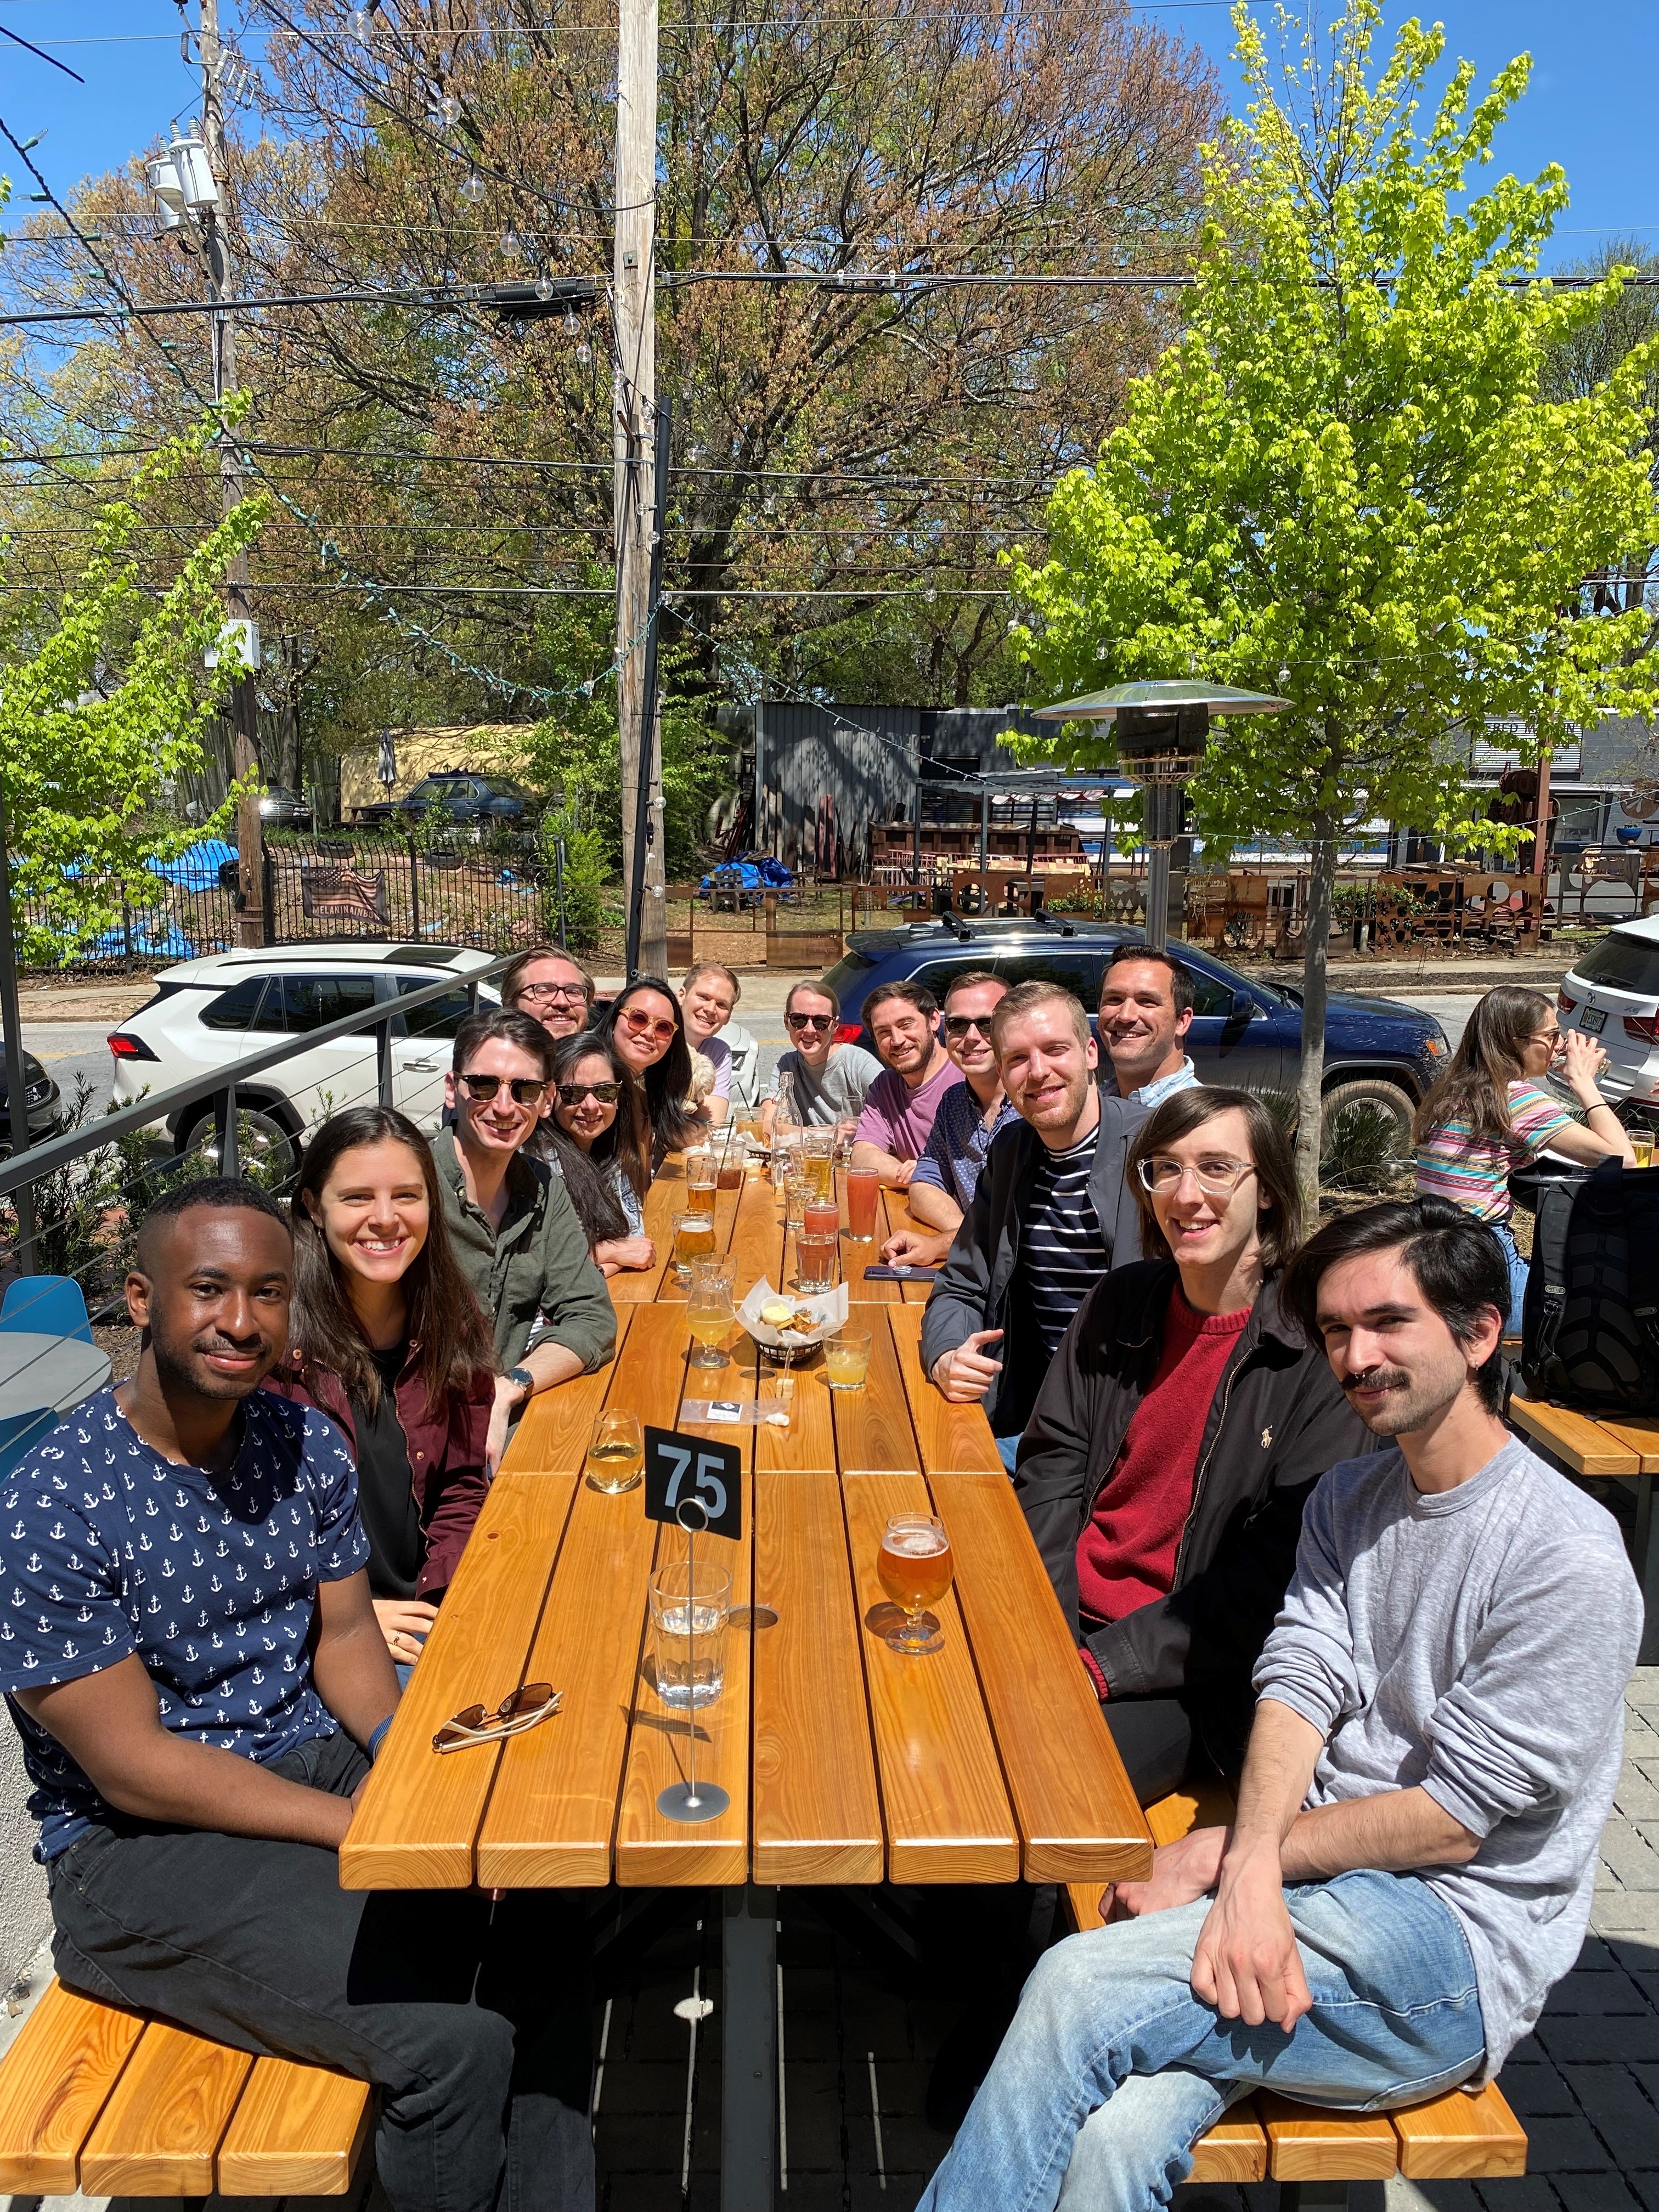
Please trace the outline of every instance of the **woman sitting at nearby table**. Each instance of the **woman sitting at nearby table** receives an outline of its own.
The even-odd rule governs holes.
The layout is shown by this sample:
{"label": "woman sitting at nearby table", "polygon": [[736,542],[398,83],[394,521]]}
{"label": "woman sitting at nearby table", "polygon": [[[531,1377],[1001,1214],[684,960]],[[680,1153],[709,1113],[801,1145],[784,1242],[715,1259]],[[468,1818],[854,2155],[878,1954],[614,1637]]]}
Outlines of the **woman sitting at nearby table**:
{"label": "woman sitting at nearby table", "polygon": [[378,1104],[351,1109],[325,1121],[307,1145],[291,1209],[295,1265],[289,1352],[264,1388],[323,1410],[343,1428],[357,1464],[361,1516],[370,1548],[368,1575],[376,1616],[402,1676],[417,1658],[486,1495],[485,1444],[495,1392],[492,1332],[450,1249],[431,1151],[412,1121]]}
{"label": "woman sitting at nearby table", "polygon": [[696,1141],[703,1126],[692,1104],[693,1069],[680,1003],[669,984],[657,978],[641,977],[625,986],[598,1021],[592,1032],[603,1048],[618,1055],[643,1098],[653,1173],[665,1154]]}
{"label": "woman sitting at nearby table", "polygon": [[536,1142],[539,1156],[561,1176],[586,1233],[594,1261],[606,1276],[625,1270],[648,1269],[657,1261],[653,1241],[644,1233],[642,1201],[651,1179],[648,1129],[645,1122],[643,1098],[619,1052],[590,1032],[561,1039],[555,1048],[552,1115],[541,1124]]}
{"label": "woman sitting at nearby table", "polygon": [[[1475,1004],[1451,1060],[1419,1105],[1413,1123],[1418,1194],[1440,1195],[1473,1214],[1492,1230],[1505,1252],[1512,1290],[1507,1333],[1519,1334],[1529,1262],[1517,1251],[1509,1176],[1547,1152],[1590,1168],[1610,1156],[1637,1164],[1629,1137],[1596,1086],[1607,1057],[1596,1041],[1575,1030],[1562,1031],[1550,1000],[1540,992],[1507,984],[1489,991]],[[1581,1124],[1544,1083],[1554,1071],[1585,1111]]]}

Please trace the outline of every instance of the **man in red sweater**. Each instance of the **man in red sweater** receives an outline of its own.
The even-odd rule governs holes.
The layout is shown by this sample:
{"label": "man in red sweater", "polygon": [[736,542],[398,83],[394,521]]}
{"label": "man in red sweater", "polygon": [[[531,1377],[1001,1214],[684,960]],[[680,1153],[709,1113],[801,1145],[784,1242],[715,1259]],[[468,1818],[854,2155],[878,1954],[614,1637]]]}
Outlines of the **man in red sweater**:
{"label": "man in red sweater", "polygon": [[1015,1486],[1141,1802],[1147,1804],[1200,1774],[1237,1772],[1250,1726],[1252,1668],[1291,1578],[1305,1496],[1328,1466],[1373,1447],[1322,1358],[1279,1307],[1277,1279],[1300,1241],[1300,1210],[1289,1144],[1261,1100],[1238,1091],[1203,1086],[1179,1091],[1158,1107],[1135,1138],[1127,1170],[1141,1214],[1144,1261],[1108,1274],[1079,1309],[1050,1365],[1018,1447]]}

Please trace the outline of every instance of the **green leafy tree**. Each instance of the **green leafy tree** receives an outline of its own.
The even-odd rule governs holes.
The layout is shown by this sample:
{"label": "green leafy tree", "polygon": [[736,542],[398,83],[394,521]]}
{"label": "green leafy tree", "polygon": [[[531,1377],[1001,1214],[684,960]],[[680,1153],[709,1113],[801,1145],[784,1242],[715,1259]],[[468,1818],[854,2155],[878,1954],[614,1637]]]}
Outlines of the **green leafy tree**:
{"label": "green leafy tree", "polygon": [[[1381,9],[1352,0],[1323,48],[1279,13],[1285,61],[1271,72],[1261,30],[1242,6],[1233,18],[1254,103],[1205,158],[1206,210],[1184,333],[1131,389],[1127,420],[1050,501],[1050,557],[1012,563],[1035,618],[1016,638],[1057,696],[1132,678],[1195,677],[1283,695],[1289,711],[1218,725],[1194,793],[1197,827],[1212,840],[1279,833],[1311,841],[1297,1146],[1299,1176],[1311,1193],[1319,1158],[1328,940],[1339,830],[1345,823],[1383,817],[1465,842],[1492,842],[1464,780],[1469,744],[1514,718],[1546,749],[1604,713],[1646,714],[1659,682],[1643,608],[1592,611],[1583,580],[1640,557],[1656,536],[1645,445],[1654,342],[1636,344],[1578,392],[1549,392],[1544,366],[1620,296],[1621,277],[1562,295],[1530,276],[1568,192],[1559,168],[1462,196],[1528,74],[1522,57],[1475,100],[1472,64],[1459,63],[1422,130],[1419,103],[1443,49],[1441,33],[1407,21],[1379,70],[1370,65]],[[1111,759],[1109,727],[1074,724],[1024,751],[1092,767]]]}
{"label": "green leafy tree", "polygon": [[[51,919],[20,929],[20,949],[26,960],[50,961],[120,919],[123,899],[142,907],[154,899],[155,878],[147,864],[171,860],[203,836],[221,834],[232,819],[242,787],[235,785],[210,821],[182,822],[166,803],[173,782],[203,767],[205,726],[223,706],[240,664],[228,653],[210,671],[204,656],[220,642],[224,617],[221,591],[230,561],[254,540],[264,515],[262,498],[245,500],[187,551],[166,587],[146,589],[139,562],[151,552],[145,505],[161,488],[203,457],[220,431],[220,417],[211,414],[143,463],[125,496],[105,504],[91,527],[91,552],[44,633],[14,639],[0,669],[0,775],[15,890]],[[240,420],[244,403],[222,410],[226,422]]]}

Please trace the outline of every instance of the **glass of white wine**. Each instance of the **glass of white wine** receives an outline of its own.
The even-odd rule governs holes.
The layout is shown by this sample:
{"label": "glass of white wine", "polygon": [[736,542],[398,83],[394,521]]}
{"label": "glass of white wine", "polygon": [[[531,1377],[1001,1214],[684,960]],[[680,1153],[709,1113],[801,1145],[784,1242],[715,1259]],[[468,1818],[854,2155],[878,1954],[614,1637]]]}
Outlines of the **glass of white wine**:
{"label": "glass of white wine", "polygon": [[700,1369],[714,1369],[726,1365],[726,1353],[719,1347],[735,1322],[731,1281],[717,1261],[694,1264],[687,1305],[687,1324],[699,1347],[690,1364]]}
{"label": "glass of white wine", "polygon": [[589,1487],[607,1494],[620,1494],[638,1485],[642,1477],[643,1448],[641,1426],[638,1416],[630,1411],[611,1409],[601,1413],[594,1421],[586,1460],[586,1482]]}

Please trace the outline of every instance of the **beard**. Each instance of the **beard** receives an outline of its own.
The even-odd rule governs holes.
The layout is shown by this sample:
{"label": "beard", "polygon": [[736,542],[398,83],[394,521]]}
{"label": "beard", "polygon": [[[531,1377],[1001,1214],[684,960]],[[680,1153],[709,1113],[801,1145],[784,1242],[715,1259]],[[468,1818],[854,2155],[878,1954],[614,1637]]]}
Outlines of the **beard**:
{"label": "beard", "polygon": [[159,1336],[152,1325],[148,1335],[160,1381],[170,1395],[191,1395],[214,1401],[240,1401],[252,1395],[261,1384],[270,1367],[260,1369],[252,1380],[217,1375],[190,1357],[197,1347],[188,1341],[176,1346]]}
{"label": "beard", "polygon": [[1352,1403],[1359,1390],[1381,1391],[1387,1394],[1368,1407],[1355,1404],[1355,1409],[1371,1433],[1389,1437],[1419,1431],[1450,1407],[1466,1385],[1466,1373],[1461,1370],[1452,1376],[1416,1375],[1395,1367],[1377,1366],[1343,1378],[1342,1388]]}

